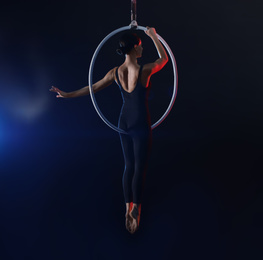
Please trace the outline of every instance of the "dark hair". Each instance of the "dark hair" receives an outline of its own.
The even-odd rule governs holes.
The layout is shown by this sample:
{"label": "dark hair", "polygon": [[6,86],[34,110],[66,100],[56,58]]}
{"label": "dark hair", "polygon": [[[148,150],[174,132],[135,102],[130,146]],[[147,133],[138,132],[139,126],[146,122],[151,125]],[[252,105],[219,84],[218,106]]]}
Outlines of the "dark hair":
{"label": "dark hair", "polygon": [[141,40],[138,35],[134,33],[129,32],[124,34],[123,34],[119,41],[119,48],[115,51],[120,55],[124,54],[124,55],[129,53],[134,47],[134,45],[140,45],[138,44],[142,41]]}

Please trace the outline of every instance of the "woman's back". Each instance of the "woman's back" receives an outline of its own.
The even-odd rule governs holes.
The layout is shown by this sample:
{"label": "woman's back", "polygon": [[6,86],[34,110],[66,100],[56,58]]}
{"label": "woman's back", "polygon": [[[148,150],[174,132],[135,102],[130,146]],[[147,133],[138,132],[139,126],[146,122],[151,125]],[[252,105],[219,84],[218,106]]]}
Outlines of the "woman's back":
{"label": "woman's back", "polygon": [[[124,67],[120,67],[116,69],[116,78],[122,95],[123,101],[123,105],[120,116],[119,121],[119,127],[126,130],[136,127],[141,126],[148,128],[150,125],[150,118],[148,106],[148,98],[149,88],[144,87],[141,81],[142,77],[143,66],[140,66],[139,69],[136,68],[129,70],[123,66]],[[122,80],[123,83],[121,83],[121,78]]]}
{"label": "woman's back", "polygon": [[142,85],[145,89],[148,84],[147,84],[149,81],[149,75],[147,75],[145,69],[144,70],[145,66],[143,68],[140,74],[140,70],[141,66],[133,64],[128,66],[124,64],[123,64],[119,67],[118,68],[118,75],[121,85],[126,92],[130,93],[134,90],[139,79],[139,73],[140,75],[140,82]]}

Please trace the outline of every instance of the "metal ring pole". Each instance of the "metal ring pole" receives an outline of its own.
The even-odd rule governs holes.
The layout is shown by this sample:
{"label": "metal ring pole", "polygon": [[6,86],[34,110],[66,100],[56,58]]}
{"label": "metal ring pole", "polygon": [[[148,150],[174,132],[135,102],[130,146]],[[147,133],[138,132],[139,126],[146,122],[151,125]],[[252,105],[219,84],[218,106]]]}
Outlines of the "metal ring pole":
{"label": "metal ring pole", "polygon": [[[93,89],[92,87],[93,83],[93,70],[96,59],[99,52],[102,47],[108,39],[119,32],[131,29],[132,25],[123,27],[120,28],[115,30],[105,37],[101,42],[96,49],[94,53],[90,64],[89,73],[89,84],[90,94],[94,107],[98,114],[105,123],[114,130],[121,133],[126,134],[127,134],[125,131],[117,127],[109,122],[104,116],[100,110],[95,99]],[[174,88],[172,97],[169,105],[167,109],[161,118],[154,124],[150,127],[153,129],[163,122],[162,121],[167,117],[167,116],[171,110],[175,100],[177,93],[178,78],[177,73],[177,67],[175,59],[173,54],[169,46],[162,37],[157,34],[158,38],[162,43],[165,47],[170,56],[172,63],[173,67],[174,79]],[[135,29],[146,31],[147,27],[139,26]]]}
{"label": "metal ring pole", "polygon": [[171,50],[169,46],[161,36],[157,34],[158,38],[162,43],[165,47],[169,54],[172,62],[173,67],[174,81],[174,85],[173,94],[171,100],[167,109],[163,115],[157,122],[152,125],[152,129],[156,128],[157,126],[161,124],[168,115],[170,112],[174,104],[176,98],[178,87],[178,74],[176,61],[172,51]]}

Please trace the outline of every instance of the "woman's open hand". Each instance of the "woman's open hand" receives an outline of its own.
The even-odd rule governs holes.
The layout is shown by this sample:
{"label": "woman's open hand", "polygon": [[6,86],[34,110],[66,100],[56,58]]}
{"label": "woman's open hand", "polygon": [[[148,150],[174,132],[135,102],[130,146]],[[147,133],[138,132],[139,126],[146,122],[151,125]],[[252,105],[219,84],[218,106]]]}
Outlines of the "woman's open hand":
{"label": "woman's open hand", "polygon": [[62,91],[59,89],[53,86],[52,86],[50,90],[49,88],[49,91],[54,92],[55,92],[59,95],[55,96],[58,98],[66,98],[67,97],[67,93],[63,91]]}

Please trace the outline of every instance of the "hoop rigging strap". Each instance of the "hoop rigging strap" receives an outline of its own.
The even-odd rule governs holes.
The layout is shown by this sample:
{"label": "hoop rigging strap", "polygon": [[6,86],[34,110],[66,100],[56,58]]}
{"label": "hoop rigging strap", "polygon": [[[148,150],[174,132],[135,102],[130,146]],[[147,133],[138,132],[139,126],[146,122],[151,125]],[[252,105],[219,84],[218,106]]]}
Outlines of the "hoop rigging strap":
{"label": "hoop rigging strap", "polygon": [[138,26],[137,21],[137,17],[136,6],[137,8],[136,0],[131,0],[131,26],[130,24],[131,28],[136,28]]}

